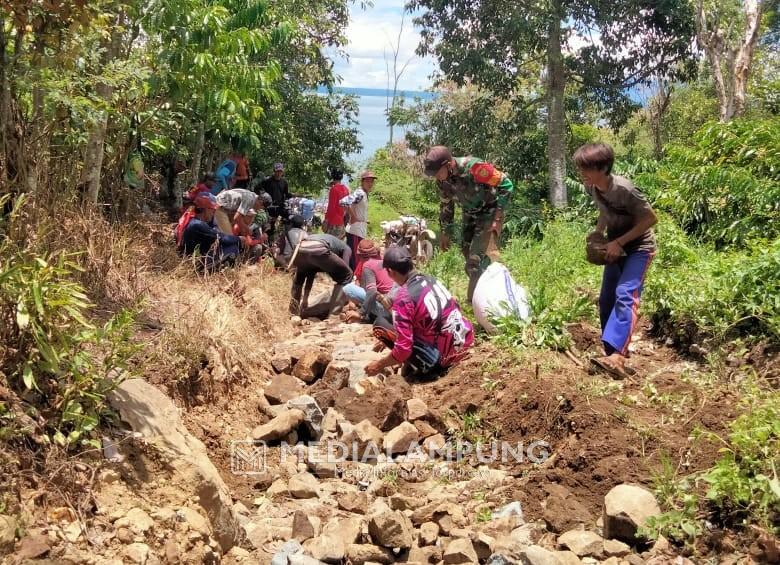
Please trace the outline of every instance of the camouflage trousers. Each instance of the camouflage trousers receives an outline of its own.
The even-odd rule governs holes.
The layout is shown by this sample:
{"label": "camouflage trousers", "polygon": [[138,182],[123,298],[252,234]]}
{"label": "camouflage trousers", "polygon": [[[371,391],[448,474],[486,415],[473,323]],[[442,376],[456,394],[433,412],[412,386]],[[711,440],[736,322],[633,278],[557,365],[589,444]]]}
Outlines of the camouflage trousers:
{"label": "camouflage trousers", "polygon": [[496,227],[492,229],[495,213],[485,214],[475,216],[464,213],[463,218],[462,241],[461,248],[465,261],[465,269],[469,279],[468,292],[467,297],[470,304],[478,279],[494,259],[498,258],[498,245],[502,226],[500,221]]}

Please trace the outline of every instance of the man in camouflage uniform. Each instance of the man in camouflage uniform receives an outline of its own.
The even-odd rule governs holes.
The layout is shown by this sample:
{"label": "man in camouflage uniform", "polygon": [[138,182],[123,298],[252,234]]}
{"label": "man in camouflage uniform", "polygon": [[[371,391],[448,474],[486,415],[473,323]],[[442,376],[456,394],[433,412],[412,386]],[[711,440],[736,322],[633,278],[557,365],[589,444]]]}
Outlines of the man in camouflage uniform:
{"label": "man in camouflage uniform", "polygon": [[469,277],[468,298],[471,302],[476,283],[491,261],[498,258],[498,244],[503,222],[504,210],[509,204],[513,190],[513,182],[493,165],[473,157],[454,158],[446,146],[433,146],[425,157],[425,174],[436,179],[440,197],[440,224],[442,232],[440,246],[445,251],[449,246],[452,234],[456,202],[460,204],[463,212],[462,242],[461,248],[466,261],[466,272]]}

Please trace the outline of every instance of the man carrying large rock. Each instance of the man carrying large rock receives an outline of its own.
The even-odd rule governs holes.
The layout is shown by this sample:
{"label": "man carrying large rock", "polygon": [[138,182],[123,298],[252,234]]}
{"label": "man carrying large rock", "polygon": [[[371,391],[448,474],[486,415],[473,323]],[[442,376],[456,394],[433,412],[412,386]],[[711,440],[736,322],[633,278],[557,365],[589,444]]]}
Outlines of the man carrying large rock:
{"label": "man carrying large rock", "polygon": [[387,367],[403,364],[406,375],[427,375],[434,374],[461,360],[473,342],[473,327],[462,314],[457,302],[443,285],[433,277],[422,274],[414,270],[413,260],[405,247],[392,246],[385,252],[383,266],[399,288],[392,307],[392,322],[385,317],[378,318],[374,325],[374,335],[379,341],[375,350],[380,351],[386,347],[391,348],[390,353],[366,366],[365,371],[369,376],[377,374]]}
{"label": "man carrying large rock", "polygon": [[492,164],[473,157],[454,157],[446,146],[433,146],[427,154],[424,163],[426,175],[435,178],[438,184],[440,201],[440,224],[442,231],[440,246],[445,251],[449,246],[452,235],[456,200],[460,204],[463,211],[462,241],[461,248],[466,261],[466,272],[469,277],[467,301],[471,302],[476,283],[491,261],[497,258],[499,240],[504,218],[504,211],[509,204],[514,187],[512,181]]}

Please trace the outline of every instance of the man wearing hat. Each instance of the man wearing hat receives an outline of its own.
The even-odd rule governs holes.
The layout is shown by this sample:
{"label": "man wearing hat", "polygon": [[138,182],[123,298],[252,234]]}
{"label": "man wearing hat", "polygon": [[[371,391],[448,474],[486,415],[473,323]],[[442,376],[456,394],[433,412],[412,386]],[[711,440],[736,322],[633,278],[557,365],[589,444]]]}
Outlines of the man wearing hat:
{"label": "man wearing hat", "polygon": [[241,238],[233,235],[226,234],[217,228],[214,222],[215,212],[218,208],[216,198],[208,192],[203,192],[194,197],[194,208],[185,212],[176,229],[176,237],[178,248],[181,254],[191,256],[197,256],[197,268],[211,272],[236,259],[239,254]]}
{"label": "man wearing hat", "polygon": [[274,231],[278,217],[287,218],[287,212],[285,206],[285,202],[291,197],[288,182],[284,177],[285,172],[284,165],[280,162],[273,164],[273,170],[272,175],[265,178],[260,184],[260,190],[270,195],[272,200],[271,204],[267,209],[270,220],[270,224],[269,237],[273,240]]}
{"label": "man wearing hat", "polygon": [[473,157],[454,157],[446,146],[433,146],[425,157],[425,174],[435,178],[438,184],[440,200],[440,225],[443,232],[440,241],[441,249],[446,250],[449,246],[452,235],[456,201],[460,204],[463,212],[463,219],[461,248],[466,261],[466,272],[469,277],[468,300],[471,301],[477,281],[488,265],[498,254],[498,244],[503,222],[504,211],[509,204],[513,190],[513,182],[492,164]]}
{"label": "man wearing hat", "polygon": [[392,306],[392,324],[387,318],[379,317],[374,324],[374,335],[379,341],[375,350],[380,351],[386,347],[391,349],[390,353],[366,366],[365,371],[368,376],[379,374],[384,368],[402,364],[406,373],[412,375],[424,375],[438,372],[458,362],[464,358],[474,339],[472,325],[462,314],[457,302],[446,288],[435,278],[415,271],[411,256],[405,247],[393,246],[386,250],[383,260],[383,265],[390,277],[399,287]]}
{"label": "man wearing hat", "polygon": [[346,196],[339,201],[339,206],[349,208],[350,216],[350,222],[346,229],[348,242],[352,251],[352,261],[350,265],[354,270],[356,263],[359,242],[367,237],[368,205],[368,195],[372,189],[376,176],[371,170],[365,170],[360,175],[360,187],[351,194]]}

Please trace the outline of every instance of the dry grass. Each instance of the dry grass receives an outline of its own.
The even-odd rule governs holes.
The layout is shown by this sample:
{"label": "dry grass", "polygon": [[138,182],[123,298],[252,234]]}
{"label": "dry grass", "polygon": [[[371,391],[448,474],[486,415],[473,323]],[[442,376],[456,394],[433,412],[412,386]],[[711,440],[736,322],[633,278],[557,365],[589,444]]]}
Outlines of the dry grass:
{"label": "dry grass", "polygon": [[[103,321],[124,307],[135,309],[141,322],[137,338],[149,344],[139,372],[175,381],[209,365],[213,376],[231,381],[267,369],[272,345],[288,337],[291,332],[288,310],[290,279],[288,274],[274,272],[269,263],[253,266],[243,265],[212,275],[198,275],[191,263],[184,261],[176,254],[172,237],[172,225],[157,217],[130,223],[112,223],[97,213],[66,203],[40,205],[31,200],[23,207],[14,226],[16,231],[13,236],[37,252],[55,255],[65,253],[82,270],[74,274],[95,304],[92,315]],[[147,331],[150,325],[162,328],[153,333]]]}
{"label": "dry grass", "polygon": [[289,276],[275,273],[266,266],[244,266],[221,273],[209,275],[196,275],[186,263],[173,273],[157,276],[150,288],[146,303],[146,313],[159,320],[163,329],[152,338],[149,370],[155,374],[154,381],[163,376],[168,383],[197,377],[200,370],[209,367],[212,379],[219,381],[238,382],[268,369],[272,345],[289,337],[292,328],[287,310],[289,299]]}

